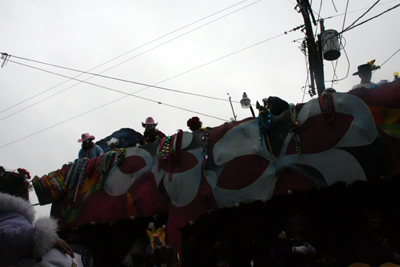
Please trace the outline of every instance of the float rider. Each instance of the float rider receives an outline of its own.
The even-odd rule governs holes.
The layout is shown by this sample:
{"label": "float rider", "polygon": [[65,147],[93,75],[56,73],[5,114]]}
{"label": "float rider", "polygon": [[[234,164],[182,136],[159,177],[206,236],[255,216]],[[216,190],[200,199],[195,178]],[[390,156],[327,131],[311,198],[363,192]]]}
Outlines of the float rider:
{"label": "float rider", "polygon": [[95,158],[103,155],[105,153],[104,152],[100,146],[99,146],[92,142],[95,138],[94,136],[89,134],[90,133],[84,133],[78,141],[80,143],[82,143],[82,147],[79,152],[78,155],[78,159],[88,158],[89,159]]}
{"label": "float rider", "polygon": [[142,122],[142,125],[145,129],[144,133],[141,140],[141,145],[149,143],[152,143],[165,137],[167,136],[162,132],[155,127],[159,124],[157,123],[156,123],[152,117],[148,117],[145,122]]}
{"label": "float rider", "polygon": [[187,125],[191,131],[202,130],[202,121],[197,117],[193,117],[191,118],[187,121]]}
{"label": "float rider", "polygon": [[358,66],[358,71],[354,73],[353,72],[353,76],[358,75],[360,78],[360,84],[358,84],[352,87],[352,89],[362,88],[361,87],[369,89],[374,89],[375,84],[371,81],[372,75],[372,71],[380,68],[380,66],[378,66],[374,65],[375,61],[376,60],[373,60],[365,64]]}

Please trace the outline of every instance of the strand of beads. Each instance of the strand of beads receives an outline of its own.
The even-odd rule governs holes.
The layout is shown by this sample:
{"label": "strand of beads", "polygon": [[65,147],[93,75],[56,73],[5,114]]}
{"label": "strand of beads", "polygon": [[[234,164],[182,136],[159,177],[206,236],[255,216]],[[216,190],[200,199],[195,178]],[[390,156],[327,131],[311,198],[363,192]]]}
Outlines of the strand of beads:
{"label": "strand of beads", "polygon": [[163,142],[160,143],[160,147],[159,151],[157,155],[159,160],[164,159],[166,159],[169,154],[171,153],[170,148],[170,147],[172,136],[167,136],[169,137],[164,138]]}
{"label": "strand of beads", "polygon": [[77,185],[78,191],[81,186],[82,186],[85,176],[87,164],[89,159],[88,158],[84,158],[82,161],[82,164],[79,175],[79,179]]}
{"label": "strand of beads", "polygon": [[165,160],[168,159],[168,170],[167,170],[169,175],[168,178],[170,182],[172,179],[172,157],[175,153],[176,152],[173,146],[176,134],[174,134],[174,135],[163,138],[163,139],[160,144],[159,151],[157,154],[158,160],[158,172],[160,169],[160,164],[161,160]]}
{"label": "strand of beads", "polygon": [[300,123],[298,119],[298,115],[297,106],[293,105],[295,104],[290,104],[289,109],[291,119],[290,128],[290,132],[293,132],[293,139],[295,140],[297,153],[300,154],[301,154],[302,150],[302,148],[300,136]]}
{"label": "strand of beads", "polygon": [[121,148],[117,150],[118,154],[116,161],[116,164],[119,165],[123,163],[125,159],[126,155],[126,148]]}
{"label": "strand of beads", "polygon": [[175,133],[171,138],[171,141],[169,145],[169,154],[167,155],[168,159],[168,180],[171,181],[172,179],[173,166],[172,165],[172,156],[175,152],[175,148],[174,150],[173,146],[176,135]]}
{"label": "strand of beads", "polygon": [[70,186],[70,189],[73,189],[75,185],[76,181],[77,174],[79,173],[80,168],[82,160],[79,160],[77,159],[74,164],[74,168],[72,174]]}
{"label": "strand of beads", "polygon": [[209,137],[209,132],[206,130],[203,135],[201,141],[201,149],[203,153],[203,156],[207,161],[208,157],[208,143],[210,138]]}
{"label": "strand of beads", "polygon": [[72,179],[77,160],[76,159],[74,163],[69,163],[68,168],[67,175],[66,173],[65,183],[66,187],[70,188],[69,185]]}
{"label": "strand of beads", "polygon": [[179,163],[180,163],[181,156],[182,152],[181,148],[182,142],[183,131],[181,130],[180,129],[177,135],[176,146],[176,162]]}
{"label": "strand of beads", "polygon": [[110,167],[110,162],[111,164],[114,154],[115,156],[115,151],[110,151],[108,152],[102,156],[101,162],[100,165],[100,183],[102,184],[109,171]]}
{"label": "strand of beads", "polygon": [[[268,157],[263,144],[263,137],[267,135],[269,130],[272,128],[273,124],[272,120],[272,116],[270,112],[267,108],[263,107],[265,108],[260,109],[260,112],[258,118],[257,116],[257,120],[259,131],[259,138],[262,149],[267,157],[268,159]],[[271,150],[271,155],[272,153],[272,148]]]}
{"label": "strand of beads", "polygon": [[163,156],[163,150],[165,150],[164,147],[165,142],[169,137],[170,136],[162,138],[160,142],[159,149],[158,148],[159,152],[157,153],[158,161],[158,171],[160,171],[160,163]]}
{"label": "strand of beads", "polygon": [[79,176],[78,180],[76,184],[75,191],[73,199],[73,202],[77,201],[76,200],[79,189],[80,188],[82,184],[84,179],[83,179],[85,175],[86,166],[88,159],[89,158],[84,158],[82,161],[81,168],[80,166]]}
{"label": "strand of beads", "polygon": [[335,113],[333,100],[332,93],[328,93],[324,92],[319,98],[319,102],[321,110],[325,117],[328,122],[333,122]]}
{"label": "strand of beads", "polygon": [[[78,160],[77,163],[76,169],[73,171],[75,171],[71,182],[71,190],[74,192],[75,192],[78,185],[80,175],[83,164],[83,160]],[[70,200],[73,200],[75,196],[75,194],[76,193],[71,193]]]}

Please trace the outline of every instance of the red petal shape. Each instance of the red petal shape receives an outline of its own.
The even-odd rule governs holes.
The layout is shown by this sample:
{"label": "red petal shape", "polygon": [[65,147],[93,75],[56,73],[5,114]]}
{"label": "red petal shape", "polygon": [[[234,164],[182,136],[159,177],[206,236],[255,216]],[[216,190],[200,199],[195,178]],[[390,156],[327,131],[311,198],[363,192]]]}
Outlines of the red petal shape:
{"label": "red petal shape", "polygon": [[236,158],[227,163],[219,177],[217,182],[217,186],[221,188],[231,190],[235,190],[244,188],[248,186],[257,180],[268,167],[270,162],[266,159],[260,156],[256,155],[244,155]]}
{"label": "red petal shape", "polygon": [[[332,148],[336,146],[339,141],[345,136],[351,126],[354,119],[353,116],[341,113],[336,113],[333,123],[329,123],[322,114],[311,117],[306,120],[300,127],[300,132],[302,152],[304,154],[309,154],[322,152]],[[296,148],[296,144],[293,138],[289,144],[287,148],[286,154],[288,155],[297,153]]]}
{"label": "red petal shape", "polygon": [[133,204],[136,210],[141,217],[149,217],[155,214],[160,214],[167,213],[169,204],[163,196],[160,191],[156,183],[154,176],[152,172],[147,172],[135,182],[128,192],[132,194]]}
{"label": "red petal shape", "polygon": [[[177,162],[175,157],[173,156],[171,160],[172,164],[172,173],[180,173],[185,172],[195,167],[199,162],[196,157],[192,154],[186,151],[181,151],[181,158],[179,163]],[[169,158],[165,158],[167,159],[162,159],[160,163],[160,168],[163,170],[168,172]]]}
{"label": "red petal shape", "polygon": [[226,123],[223,124],[223,125],[213,128],[209,131],[209,138],[210,138],[208,143],[209,149],[212,149],[215,144],[229,131],[233,128],[236,127],[241,124],[250,120],[255,120],[255,118],[251,117],[252,118],[247,118],[241,121],[237,121]]}
{"label": "red petal shape", "polygon": [[140,170],[146,166],[146,162],[145,161],[142,157],[138,156],[130,156],[126,158],[125,158],[124,162],[119,166],[120,171],[125,174],[131,174],[136,172]]}

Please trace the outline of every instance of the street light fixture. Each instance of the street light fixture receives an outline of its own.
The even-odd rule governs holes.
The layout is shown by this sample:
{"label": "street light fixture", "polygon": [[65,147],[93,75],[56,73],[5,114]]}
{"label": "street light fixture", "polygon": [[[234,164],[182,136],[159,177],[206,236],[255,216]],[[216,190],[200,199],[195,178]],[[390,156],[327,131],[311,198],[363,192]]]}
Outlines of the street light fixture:
{"label": "street light fixture", "polygon": [[241,103],[241,107],[245,109],[248,108],[250,108],[251,112],[254,118],[255,116],[255,114],[251,104],[251,100],[247,97],[246,91],[245,93],[244,91],[243,96],[240,102]]}

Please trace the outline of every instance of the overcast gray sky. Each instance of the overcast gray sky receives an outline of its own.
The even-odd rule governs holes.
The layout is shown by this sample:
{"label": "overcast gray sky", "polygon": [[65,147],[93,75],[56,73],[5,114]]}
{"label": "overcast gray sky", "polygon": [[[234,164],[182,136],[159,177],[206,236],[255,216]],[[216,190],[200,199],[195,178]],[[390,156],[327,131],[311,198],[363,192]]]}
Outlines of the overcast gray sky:
{"label": "overcast gray sky", "polygon": [[[311,97],[301,89],[306,85],[307,75],[305,56],[299,48],[305,33],[291,30],[303,24],[303,16],[295,10],[296,0],[167,0],[72,1],[4,0],[0,2],[0,52],[10,54],[11,58],[0,71],[0,164],[8,169],[25,168],[33,175],[42,176],[77,158],[80,145],[77,141],[83,133],[88,132],[100,140],[118,129],[128,127],[143,133],[142,123],[149,115],[159,122],[158,128],[168,135],[175,133],[177,129],[187,130],[186,121],[193,116],[199,116],[205,126],[218,126],[233,117],[228,94],[232,97],[233,105],[238,121],[250,116],[250,111],[241,108],[238,103],[245,91],[253,103],[269,96],[278,96],[289,102],[298,103],[309,101]],[[399,25],[400,7],[342,34],[344,47],[337,62],[324,61],[326,86],[333,87],[339,92],[348,92],[360,79],[352,75],[360,64],[376,59],[375,64],[379,65],[388,60],[373,76],[372,80],[393,79],[393,72],[400,71],[399,61],[400,53],[395,54],[400,48]],[[312,1],[315,18],[325,18],[325,29],[334,29],[339,32],[350,25],[372,6],[377,0]],[[357,23],[367,20],[399,4],[400,0],[382,0]],[[124,82],[40,64],[34,61],[43,62],[76,70],[95,73],[131,82]],[[172,90],[152,88],[134,83],[155,85]],[[50,205],[37,209],[47,215]],[[81,83],[68,77],[87,81]],[[33,193],[31,202],[37,202]],[[332,83],[333,78],[340,81]]]}

